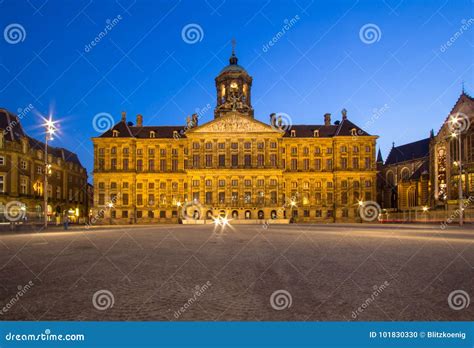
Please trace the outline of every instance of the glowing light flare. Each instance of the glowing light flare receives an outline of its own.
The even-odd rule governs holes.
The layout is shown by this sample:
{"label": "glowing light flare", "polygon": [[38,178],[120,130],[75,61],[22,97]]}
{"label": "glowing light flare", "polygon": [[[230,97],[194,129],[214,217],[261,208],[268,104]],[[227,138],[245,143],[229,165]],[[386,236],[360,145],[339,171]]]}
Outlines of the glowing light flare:
{"label": "glowing light flare", "polygon": [[423,206],[422,210],[423,208],[423,212],[427,212],[429,209],[429,207],[425,206]]}

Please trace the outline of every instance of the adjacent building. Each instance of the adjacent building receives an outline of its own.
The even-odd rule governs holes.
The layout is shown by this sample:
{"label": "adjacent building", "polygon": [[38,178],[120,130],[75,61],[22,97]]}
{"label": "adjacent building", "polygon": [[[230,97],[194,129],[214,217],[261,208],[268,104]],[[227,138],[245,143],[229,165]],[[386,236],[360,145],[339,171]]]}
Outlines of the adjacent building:
{"label": "adjacent building", "polygon": [[[380,159],[379,190],[379,202],[382,207],[390,211],[402,211],[434,209],[443,210],[456,209],[459,205],[459,176],[461,170],[462,188],[462,199],[466,200],[470,197],[474,197],[474,99],[463,90],[459,98],[441,126],[436,135],[432,130],[429,137],[421,140],[399,146],[393,146],[385,162]],[[461,158],[458,156],[461,147]],[[473,208],[467,205],[468,210]]]}
{"label": "adjacent building", "polygon": [[5,221],[19,220],[40,221],[44,220],[44,178],[46,169],[48,174],[48,216],[50,221],[54,221],[57,215],[68,214],[73,222],[84,221],[88,214],[87,198],[87,172],[81,164],[77,155],[67,149],[48,146],[48,167],[45,168],[45,144],[27,135],[23,129],[19,117],[4,109],[0,109],[0,220]]}
{"label": "adjacent building", "polygon": [[359,217],[359,202],[376,200],[376,136],[369,134],[349,120],[346,110],[342,111],[340,120],[332,121],[331,114],[325,114],[320,124],[295,125],[287,114],[271,114],[267,123],[255,119],[252,104],[252,78],[239,63],[233,51],[228,64],[215,79],[216,101],[213,120],[201,125],[199,113],[189,116],[184,125],[164,126],[145,126],[143,115],[137,115],[135,123],[130,122],[124,112],[120,121],[100,136],[92,139],[94,146],[94,214],[106,217],[101,221],[117,223],[176,222],[184,219],[209,220],[218,216],[226,216],[235,220],[291,220],[299,222],[310,221],[356,221]]}

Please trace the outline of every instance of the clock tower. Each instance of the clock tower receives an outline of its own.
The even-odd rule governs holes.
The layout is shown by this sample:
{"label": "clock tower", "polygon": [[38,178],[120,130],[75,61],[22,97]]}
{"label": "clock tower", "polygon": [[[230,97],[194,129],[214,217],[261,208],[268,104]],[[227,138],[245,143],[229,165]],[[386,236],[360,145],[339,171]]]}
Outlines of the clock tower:
{"label": "clock tower", "polygon": [[254,118],[254,111],[251,104],[251,94],[252,78],[242,66],[238,65],[238,59],[235,53],[235,40],[232,40],[232,54],[229,60],[229,65],[224,68],[215,79],[215,82],[217,94],[217,102],[213,117],[217,118],[225,115],[229,112],[236,111],[250,117]]}

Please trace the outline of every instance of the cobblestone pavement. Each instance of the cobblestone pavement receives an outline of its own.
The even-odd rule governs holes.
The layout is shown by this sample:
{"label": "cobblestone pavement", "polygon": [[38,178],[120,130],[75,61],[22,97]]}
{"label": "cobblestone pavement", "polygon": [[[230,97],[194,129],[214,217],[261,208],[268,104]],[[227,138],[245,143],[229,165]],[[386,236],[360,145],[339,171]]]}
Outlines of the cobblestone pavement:
{"label": "cobblestone pavement", "polygon": [[72,231],[0,236],[0,320],[324,320],[474,320],[474,302],[467,307],[464,299],[474,298],[474,227],[441,229],[437,226],[403,225],[354,225],[269,225],[237,225],[214,231],[214,226],[160,225]]}

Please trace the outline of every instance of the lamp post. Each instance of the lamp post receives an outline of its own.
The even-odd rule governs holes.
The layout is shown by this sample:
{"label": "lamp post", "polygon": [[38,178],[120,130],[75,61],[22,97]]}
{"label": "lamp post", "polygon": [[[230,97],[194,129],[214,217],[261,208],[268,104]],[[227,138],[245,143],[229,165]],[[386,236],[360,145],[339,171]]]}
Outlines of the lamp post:
{"label": "lamp post", "polygon": [[48,164],[48,141],[53,140],[53,136],[56,129],[54,123],[50,117],[45,124],[46,131],[45,138],[45,143],[44,154],[45,152],[44,161],[44,185],[43,189],[44,197],[44,229],[47,229],[48,225],[48,176],[50,173],[50,164]]}

